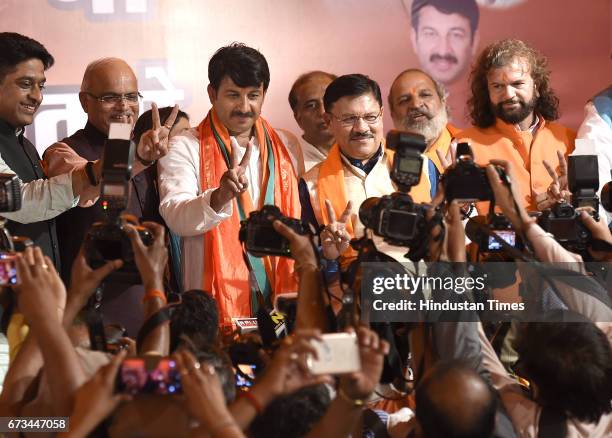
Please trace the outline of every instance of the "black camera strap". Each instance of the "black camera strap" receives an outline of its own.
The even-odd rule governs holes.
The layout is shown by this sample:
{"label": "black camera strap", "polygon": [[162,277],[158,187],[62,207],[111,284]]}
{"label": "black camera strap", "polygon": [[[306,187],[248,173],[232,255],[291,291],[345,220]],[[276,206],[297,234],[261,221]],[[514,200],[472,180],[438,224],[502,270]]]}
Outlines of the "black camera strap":
{"label": "black camera strap", "polygon": [[170,322],[174,311],[181,305],[182,302],[179,298],[179,301],[165,306],[147,319],[143,324],[138,333],[136,341],[137,351],[140,353],[141,348],[144,341],[151,332],[160,325]]}

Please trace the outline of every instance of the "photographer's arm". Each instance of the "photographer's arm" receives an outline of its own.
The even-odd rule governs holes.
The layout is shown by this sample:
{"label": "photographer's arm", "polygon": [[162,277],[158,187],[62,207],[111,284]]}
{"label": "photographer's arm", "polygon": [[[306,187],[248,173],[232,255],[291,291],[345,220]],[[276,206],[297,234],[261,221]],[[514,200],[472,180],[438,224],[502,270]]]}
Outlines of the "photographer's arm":
{"label": "photographer's arm", "polygon": [[[42,221],[54,218],[65,211],[77,205],[78,199],[78,194],[73,190],[73,181],[79,181],[84,174],[84,169],[82,175],[77,171],[70,173],[65,173],[46,179],[41,179],[22,184],[21,207],[18,211],[12,212],[4,212],[0,213],[1,216],[19,223],[30,223]],[[15,174],[1,157],[0,158],[0,173]]]}
{"label": "photographer's arm", "polygon": [[239,397],[229,405],[229,410],[236,422],[242,430],[246,430],[259,412],[263,412],[266,408],[275,398],[292,393],[304,387],[324,383],[330,383],[330,377],[325,375],[315,376],[306,371],[305,360],[307,354],[312,354],[316,356],[316,351],[309,342],[314,339],[319,339],[320,334],[319,330],[297,330],[290,336],[285,338],[267,365],[262,375],[260,375],[246,397]]}
{"label": "photographer's arm", "polygon": [[40,371],[43,365],[43,358],[40,349],[36,340],[32,334],[28,333],[24,342],[14,358],[11,362],[3,382],[2,392],[0,395],[0,416],[19,416],[22,405],[28,402],[25,398],[26,392],[33,381]]}
{"label": "photographer's arm", "polygon": [[34,265],[27,264],[25,256],[19,255],[16,260],[19,278],[21,283],[17,293],[19,307],[28,322],[32,334],[36,340],[43,356],[45,373],[48,377],[47,381],[53,402],[54,415],[67,416],[72,410],[74,392],[85,382],[85,375],[78,359],[76,352],[68,335],[62,324],[63,313],[66,301],[66,292],[63,284],[50,259],[44,256],[39,248],[35,247],[33,251]]}
{"label": "photographer's arm", "polygon": [[73,264],[71,272],[71,283],[67,295],[67,300],[63,320],[64,327],[68,330],[71,326],[78,313],[82,310],[91,296],[102,281],[115,270],[120,268],[123,264],[122,260],[109,261],[104,265],[97,269],[93,269],[87,264],[83,246]]}
{"label": "photographer's arm", "polygon": [[275,221],[273,225],[276,231],[289,240],[292,256],[295,260],[295,271],[299,277],[299,289],[297,305],[296,325],[296,329],[317,329],[325,332],[327,328],[326,312],[322,289],[322,279],[321,274],[310,237],[299,235],[280,221]]}
{"label": "photographer's arm", "polygon": [[[527,212],[515,199],[522,199],[519,188],[515,182],[516,181],[511,163],[501,160],[492,160],[486,169],[488,178],[494,194],[496,205],[501,209],[503,214],[509,219],[517,233],[521,233],[528,239],[532,246],[536,256],[541,262],[582,262],[581,257],[564,249],[554,238],[535,223],[535,219],[529,216]],[[510,189],[506,184],[502,182],[494,166],[494,164],[503,168],[510,182]]]}
{"label": "photographer's arm", "polygon": [[185,134],[174,138],[170,145],[168,154],[158,161],[158,177],[160,197],[160,213],[172,231],[183,237],[200,235],[215,227],[222,221],[230,217],[233,211],[232,203],[228,202],[222,209],[217,212],[211,206],[211,196],[216,189],[212,188],[200,193],[200,162],[199,141],[190,131]]}
{"label": "photographer's arm", "polygon": [[[145,290],[144,306],[145,308],[145,321],[167,304],[165,297],[159,296],[164,290],[163,276],[168,259],[168,253],[165,243],[165,231],[162,225],[152,222],[146,222],[141,224],[150,231],[154,238],[153,243],[149,246],[145,246],[135,228],[131,225],[124,225],[129,237],[133,248],[135,261],[141,276]],[[145,338],[139,347],[140,353],[152,353],[164,356],[169,354],[170,332],[168,320],[154,328]]]}
{"label": "photographer's arm", "polygon": [[375,332],[364,327],[360,327],[357,332],[359,341],[359,349],[361,360],[361,371],[341,376],[337,395],[324,416],[310,431],[306,437],[312,438],[321,436],[350,437],[363,412],[364,402],[374,391],[382,373],[384,362],[384,357],[389,351],[389,344],[385,341],[380,339]]}

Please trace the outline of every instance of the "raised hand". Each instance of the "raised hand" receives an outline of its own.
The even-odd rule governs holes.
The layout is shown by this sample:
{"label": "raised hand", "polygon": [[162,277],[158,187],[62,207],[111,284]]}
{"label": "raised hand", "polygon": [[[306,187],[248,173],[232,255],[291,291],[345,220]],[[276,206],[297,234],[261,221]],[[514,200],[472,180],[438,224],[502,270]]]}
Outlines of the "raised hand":
{"label": "raised hand", "polygon": [[389,345],[385,340],[380,340],[377,334],[373,331],[364,327],[359,327],[357,331],[361,362],[361,370],[357,372],[352,373],[342,376],[340,382],[340,390],[346,396],[354,400],[362,400],[367,398],[374,390],[379,381],[383,369],[384,357],[389,351]]}
{"label": "raised hand", "polygon": [[28,321],[40,318],[47,318],[51,315],[57,314],[61,320],[66,304],[66,290],[62,281],[49,257],[43,255],[42,250],[38,247],[27,247],[23,254],[18,254],[15,260],[18,274],[19,285],[15,287],[19,308]]}
{"label": "raised hand", "polygon": [[351,217],[352,205],[351,201],[348,202],[346,208],[337,221],[334,209],[330,201],[325,201],[329,222],[329,224],[325,227],[321,233],[321,243],[323,256],[327,259],[331,260],[336,259],[348,249],[351,237],[346,230],[346,224]]}
{"label": "raised hand", "polygon": [[543,164],[553,181],[550,185],[545,193],[537,194],[535,199],[537,204],[537,208],[541,211],[550,208],[555,204],[564,200],[570,203],[571,199],[571,193],[568,186],[568,173],[567,162],[562,152],[558,151],[557,152],[559,163],[559,176],[548,160],[543,160]]}
{"label": "raised hand", "polygon": [[213,365],[198,362],[194,356],[186,349],[175,353],[175,357],[181,376],[181,381],[185,398],[185,406],[192,417],[196,418],[205,429],[210,431],[219,425],[230,428],[238,428],[227,407],[221,383]]}
{"label": "raised hand", "polygon": [[[486,166],[486,171],[495,199],[495,203],[512,224],[513,228],[519,233],[523,232],[526,228],[527,224],[534,222],[534,219],[529,217],[525,209],[520,205],[521,193],[515,178],[512,164],[503,160],[491,160],[489,165]],[[495,167],[499,166],[503,168],[511,184],[510,188],[502,181]]]}
{"label": "raised hand", "polygon": [[141,225],[149,230],[153,236],[153,242],[150,246],[146,246],[142,241],[136,227],[128,223],[123,225],[131,242],[134,254],[134,260],[142,278],[143,284],[146,290],[154,289],[163,291],[163,278],[168,258],[168,252],[165,243],[165,232],[163,226],[154,222],[145,222]]}
{"label": "raised hand", "polygon": [[120,402],[132,400],[130,396],[126,394],[115,394],[114,389],[116,377],[120,366],[126,355],[126,351],[122,351],[112,358],[110,363],[100,368],[93,377],[76,391],[75,396],[74,410],[70,418],[70,431],[57,436],[73,438],[88,436],[89,433],[94,430],[97,425],[113,412]]}
{"label": "raised hand", "polygon": [[[582,210],[580,213],[580,218],[583,223],[592,234],[593,239],[597,239],[612,245],[612,235],[604,217],[600,217],[598,222],[586,211]],[[608,251],[601,251],[593,250],[591,246],[589,246],[588,250],[594,260],[601,261],[612,261],[612,252]]]}
{"label": "raised hand", "polygon": [[440,150],[436,149],[436,154],[445,172],[452,164],[456,163],[456,144],[451,144],[451,145],[446,156],[444,156]]}
{"label": "raised hand", "polygon": [[297,233],[279,220],[274,220],[273,225],[274,229],[282,236],[286,238],[289,242],[292,258],[296,261],[295,269],[299,272],[301,268],[305,267],[310,265],[315,268],[318,266],[310,235],[302,235]]}
{"label": "raised hand", "polygon": [[137,156],[143,164],[148,165],[166,155],[168,151],[169,135],[178,115],[179,108],[176,104],[162,126],[160,119],[158,108],[156,104],[152,103],[151,107],[152,113],[152,121],[153,125],[151,129],[147,131],[142,135],[136,150]]}
{"label": "raised hand", "polygon": [[248,179],[246,175],[246,171],[249,165],[251,153],[254,146],[251,139],[247,145],[245,153],[239,163],[238,156],[239,147],[235,140],[231,140],[232,151],[230,168],[222,175],[219,187],[211,194],[211,206],[217,213],[229,202],[248,189]]}
{"label": "raised hand", "polygon": [[332,382],[331,376],[325,375],[312,375],[306,366],[307,355],[317,356],[317,351],[311,343],[312,340],[320,339],[320,331],[315,329],[296,330],[291,336],[285,338],[267,366],[264,373],[257,379],[251,391],[258,399],[264,405],[277,397],[289,394],[307,386]]}

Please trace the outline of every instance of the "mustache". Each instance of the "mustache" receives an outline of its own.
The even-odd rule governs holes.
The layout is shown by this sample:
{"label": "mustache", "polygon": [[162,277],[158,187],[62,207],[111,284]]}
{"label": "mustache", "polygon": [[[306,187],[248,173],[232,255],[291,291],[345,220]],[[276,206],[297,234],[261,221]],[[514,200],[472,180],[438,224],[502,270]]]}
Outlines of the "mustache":
{"label": "mustache", "polygon": [[373,134],[368,132],[369,133],[356,133],[352,135],[351,135],[350,139],[353,140],[359,140],[369,138],[374,138],[374,136]]}
{"label": "mustache", "polygon": [[526,106],[525,105],[525,103],[523,100],[519,99],[516,99],[512,98],[514,99],[509,99],[501,102],[497,104],[497,108],[500,110],[503,110],[503,105],[508,104],[513,104],[517,103],[522,107]]}
{"label": "mustache", "polygon": [[231,113],[231,117],[248,117],[252,118],[255,116],[253,112],[248,112],[234,111]]}
{"label": "mustache", "polygon": [[450,54],[441,55],[439,54],[435,54],[431,55],[430,60],[431,62],[440,61],[446,61],[452,63],[458,63],[458,59],[454,56]]}
{"label": "mustache", "polygon": [[428,119],[431,120],[434,116],[432,113],[426,110],[422,109],[411,109],[413,110],[409,110],[406,114],[406,118],[413,119],[418,116],[424,116]]}

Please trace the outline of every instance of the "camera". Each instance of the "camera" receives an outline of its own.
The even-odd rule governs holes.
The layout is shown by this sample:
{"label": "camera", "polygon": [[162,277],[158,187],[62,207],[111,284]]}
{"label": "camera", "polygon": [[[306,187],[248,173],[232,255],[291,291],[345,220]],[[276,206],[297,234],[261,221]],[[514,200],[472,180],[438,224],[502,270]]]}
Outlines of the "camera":
{"label": "camera", "polygon": [[267,255],[291,257],[291,254],[288,240],[275,231],[272,224],[275,220],[279,220],[297,233],[303,235],[308,234],[308,227],[300,220],[284,216],[281,212],[279,208],[273,205],[264,205],[261,210],[257,211],[251,212],[248,219],[241,221],[239,235],[239,240],[244,243],[248,252],[257,257],[262,257]]}
{"label": "camera", "polygon": [[385,241],[393,245],[410,247],[423,238],[426,225],[425,213],[431,206],[424,204],[415,204],[409,194],[396,192],[390,195],[368,198],[361,205],[359,209],[359,218],[366,227],[372,229],[376,235],[383,237]]}
{"label": "camera", "polygon": [[146,356],[144,357],[136,357],[126,358],[121,365],[117,375],[115,386],[117,392],[133,395],[144,394],[155,394],[162,395],[182,393],[181,376],[176,363],[173,359],[165,357]]}
{"label": "camera", "polygon": [[466,234],[478,247],[480,252],[484,253],[501,252],[504,250],[501,243],[480,228],[484,226],[496,234],[511,246],[519,250],[523,248],[522,241],[513,228],[510,222],[504,215],[494,213],[487,216],[478,216],[470,218],[466,224]]}
{"label": "camera", "polygon": [[601,194],[601,203],[605,210],[609,212],[612,212],[612,181],[608,181],[603,187],[600,196]]}
{"label": "camera", "polygon": [[596,212],[599,208],[599,200],[597,196],[597,192],[599,187],[598,164],[598,157],[595,155],[581,155],[577,156],[568,156],[568,187],[572,194],[572,204],[574,208],[587,207],[591,208]]}
{"label": "camera", "polygon": [[[92,225],[85,238],[85,252],[88,265],[95,269],[103,265],[108,261],[118,259],[124,260],[123,266],[111,275],[115,279],[135,284],[140,282],[140,275],[135,264],[131,242],[123,226],[122,212],[128,207],[130,192],[130,183],[135,150],[135,145],[130,139],[131,126],[127,124],[118,124],[112,123],[110,130],[109,137],[104,146],[100,202],[106,217],[103,221],[96,222]],[[153,236],[148,230],[140,226],[136,218],[128,217],[127,222],[135,226],[144,244],[148,246],[153,243]]]}
{"label": "camera", "polygon": [[6,174],[2,173],[0,176],[0,212],[11,212],[18,211],[21,207],[21,182],[17,175],[11,174]]}
{"label": "camera", "polygon": [[427,145],[424,136],[401,131],[393,130],[387,134],[386,148],[395,151],[392,167],[390,174],[391,179],[398,186],[400,190],[407,192],[420,181],[423,162],[423,158],[421,154],[425,151]]}
{"label": "camera", "polygon": [[538,219],[538,224],[546,231],[552,233],[563,246],[572,251],[584,251],[591,240],[591,234],[580,218],[580,213],[576,209],[586,207],[590,209],[589,213],[595,220],[599,221],[599,200],[597,196],[597,192],[599,185],[597,156],[593,155],[568,156],[568,185],[572,195],[572,203],[562,202],[555,204],[551,209],[544,211]]}
{"label": "camera", "polygon": [[[551,209],[544,211],[538,219],[538,223],[544,230],[553,234],[556,240],[565,247],[572,251],[583,251],[587,246],[591,239],[591,233],[581,221],[579,212],[570,204],[565,202],[555,204]],[[590,213],[596,221],[600,219],[597,210]]]}
{"label": "camera", "polygon": [[[462,202],[469,202],[493,200],[493,193],[486,172],[485,168],[478,165],[474,162],[473,153],[469,143],[459,143],[457,146],[456,157],[456,162],[447,169],[440,179],[443,185],[446,198],[448,202],[456,199]],[[502,181],[508,182],[507,178],[503,169],[496,167]]]}

